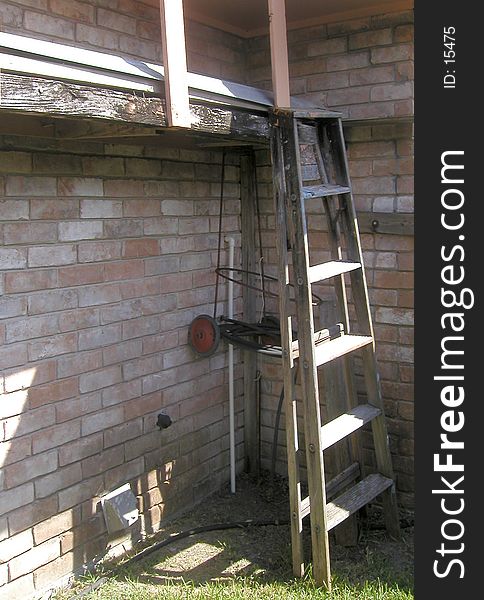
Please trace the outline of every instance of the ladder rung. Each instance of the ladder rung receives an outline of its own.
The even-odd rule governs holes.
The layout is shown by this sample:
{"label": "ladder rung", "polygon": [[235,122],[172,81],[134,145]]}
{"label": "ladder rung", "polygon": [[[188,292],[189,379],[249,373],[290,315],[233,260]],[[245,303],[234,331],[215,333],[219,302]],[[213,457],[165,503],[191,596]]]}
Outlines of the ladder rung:
{"label": "ladder rung", "polygon": [[370,502],[384,491],[393,485],[392,479],[387,478],[377,472],[376,474],[371,474],[331,502],[326,505],[327,527],[328,531],[335,527],[351,515]]}
{"label": "ladder rung", "polygon": [[315,351],[316,365],[320,366],[365,346],[372,343],[373,340],[371,336],[349,335],[343,335],[334,339],[323,342],[315,345]]}
{"label": "ladder rung", "polygon": [[335,260],[313,266],[309,268],[309,277],[310,283],[313,283],[325,280],[335,276],[361,268],[361,264],[357,262]]}
{"label": "ladder rung", "polygon": [[[341,472],[328,482],[326,484],[326,497],[329,498],[335,496],[339,491],[355,481],[360,475],[360,467],[359,463],[355,462]],[[310,501],[309,496],[301,500],[301,518],[304,518],[310,514]]]}
{"label": "ladder rung", "polygon": [[305,199],[320,198],[337,195],[350,193],[351,189],[348,187],[338,185],[328,184],[322,184],[324,185],[310,186],[302,186],[304,200]]}
{"label": "ladder rung", "polygon": [[322,449],[324,450],[356,431],[370,421],[381,414],[381,410],[378,408],[369,404],[362,404],[332,420],[321,428],[322,442]]}

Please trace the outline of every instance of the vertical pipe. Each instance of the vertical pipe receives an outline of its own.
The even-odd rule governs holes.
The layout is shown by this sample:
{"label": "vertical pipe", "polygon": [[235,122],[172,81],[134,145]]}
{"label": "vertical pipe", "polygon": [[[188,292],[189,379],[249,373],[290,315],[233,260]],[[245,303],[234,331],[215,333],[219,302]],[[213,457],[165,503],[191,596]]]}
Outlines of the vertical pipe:
{"label": "vertical pipe", "polygon": [[[230,471],[231,493],[236,493],[236,487],[235,478],[236,476],[235,453],[235,415],[234,392],[234,366],[233,345],[229,343],[229,426],[230,448]],[[229,279],[228,286],[228,318],[233,320],[234,312],[234,282]],[[229,247],[229,269],[234,269],[234,257],[235,239],[227,236],[226,241]],[[230,271],[231,278],[233,271]]]}

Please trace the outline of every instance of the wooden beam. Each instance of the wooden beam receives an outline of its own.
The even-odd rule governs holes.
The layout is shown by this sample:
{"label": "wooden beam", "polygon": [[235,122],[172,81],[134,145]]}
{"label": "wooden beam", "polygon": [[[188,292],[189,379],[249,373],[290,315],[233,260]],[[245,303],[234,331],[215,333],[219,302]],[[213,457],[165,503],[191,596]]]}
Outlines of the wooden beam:
{"label": "wooden beam", "polygon": [[[28,114],[67,118],[111,120],[113,122],[146,125],[157,127],[167,127],[167,114],[165,101],[159,98],[147,97],[124,91],[102,89],[94,87],[31,77],[0,73],[0,111],[24,114]],[[213,134],[225,137],[229,140],[238,140],[258,142],[267,142],[269,135],[268,117],[223,105],[211,105],[207,103],[192,103],[190,107],[192,122],[191,131]]]}
{"label": "wooden beam", "polygon": [[[244,436],[245,458],[245,470],[256,477],[259,473],[260,465],[260,436],[258,383],[257,378],[257,354],[249,351],[243,351],[244,369]],[[256,220],[255,157],[253,152],[241,155],[241,229],[242,251],[242,268],[246,271],[256,272]],[[245,322],[256,322],[256,298],[253,290],[243,286],[243,313]],[[254,277],[246,272],[243,277],[243,283],[251,285],[255,285]]]}
{"label": "wooden beam", "polygon": [[161,25],[163,56],[165,71],[165,92],[167,104],[167,114],[169,126],[174,127],[190,127],[191,117],[189,106],[189,100],[187,66],[183,8],[183,0],[160,0]]}
{"label": "wooden beam", "polygon": [[384,213],[362,212],[358,212],[358,218],[359,228],[361,233],[372,233],[402,235],[414,235],[414,213]]}
{"label": "wooden beam", "polygon": [[291,104],[289,80],[288,54],[287,39],[287,28],[285,10],[285,0],[268,0],[269,17],[270,25],[270,39],[273,89],[275,106],[279,108],[289,108]]}

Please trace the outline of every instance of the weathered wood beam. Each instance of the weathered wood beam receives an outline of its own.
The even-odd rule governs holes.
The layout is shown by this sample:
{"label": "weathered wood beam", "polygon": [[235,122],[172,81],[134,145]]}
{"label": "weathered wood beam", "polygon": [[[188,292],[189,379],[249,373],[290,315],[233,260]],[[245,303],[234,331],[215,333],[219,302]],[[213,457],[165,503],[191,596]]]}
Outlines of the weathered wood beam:
{"label": "weathered wood beam", "polygon": [[[260,426],[257,372],[257,353],[249,351],[243,351],[244,369],[244,436],[245,458],[245,470],[256,477],[259,473],[260,463]],[[256,272],[256,206],[255,157],[253,152],[241,155],[241,224],[242,254],[242,268],[246,271]],[[256,322],[256,297],[254,291],[244,286],[243,291],[243,313],[245,322]],[[243,276],[243,283],[255,286],[254,276],[246,272]]]}
{"label": "weathered wood beam", "polygon": [[165,71],[165,90],[168,122],[170,127],[190,127],[191,117],[189,101],[186,49],[183,8],[183,0],[160,0],[161,27],[163,56]]}
{"label": "weathered wood beam", "polygon": [[358,212],[358,218],[359,228],[361,233],[375,233],[401,235],[414,235],[414,214],[410,213],[384,213]]}
{"label": "weathered wood beam", "polygon": [[[56,117],[83,119],[109,120],[113,122],[146,125],[160,128],[168,126],[166,104],[163,99],[119,91],[31,77],[0,73],[0,111]],[[205,103],[190,103],[191,130],[199,132],[219,135],[231,140],[235,139],[258,142],[267,141],[269,136],[269,124],[266,116],[222,105]]]}
{"label": "weathered wood beam", "polygon": [[268,0],[268,4],[270,25],[270,38],[273,90],[274,94],[274,103],[277,108],[289,108],[291,104],[289,80],[288,54],[287,39],[287,27],[285,11],[285,0]]}

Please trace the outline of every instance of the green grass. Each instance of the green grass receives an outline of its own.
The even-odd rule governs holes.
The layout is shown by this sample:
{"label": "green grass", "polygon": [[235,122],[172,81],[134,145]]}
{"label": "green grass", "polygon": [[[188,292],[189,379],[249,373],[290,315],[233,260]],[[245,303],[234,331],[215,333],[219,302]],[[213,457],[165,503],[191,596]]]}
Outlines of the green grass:
{"label": "green grass", "polygon": [[[107,581],[97,589],[82,596],[82,600],[294,600],[413,600],[411,563],[407,560],[400,561],[398,555],[388,554],[388,547],[377,540],[350,551],[342,549],[335,561],[332,593],[315,586],[310,571],[302,581],[290,576],[290,558],[286,548],[274,548],[275,561],[269,570],[253,563],[243,569],[245,575],[227,574],[222,567],[206,572],[206,566],[217,559],[200,556],[200,564],[183,574],[176,569],[183,557],[174,563],[182,552],[196,553],[195,546],[188,544],[167,554],[151,555],[141,562],[115,566],[112,572],[100,571],[96,574],[91,574],[79,581],[74,588],[57,594],[54,600],[68,600],[104,576]],[[236,564],[240,557],[240,548],[230,540],[210,540],[215,553],[224,558],[223,565]],[[198,579],[193,575],[198,572]]]}

